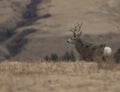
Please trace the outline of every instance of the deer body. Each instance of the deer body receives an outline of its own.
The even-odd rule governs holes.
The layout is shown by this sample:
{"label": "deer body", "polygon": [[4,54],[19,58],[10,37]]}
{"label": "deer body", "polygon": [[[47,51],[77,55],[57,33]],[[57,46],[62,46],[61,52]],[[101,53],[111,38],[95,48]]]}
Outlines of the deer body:
{"label": "deer body", "polygon": [[[91,46],[91,44],[87,43],[83,43],[82,41],[78,41],[80,40],[78,39],[75,44],[75,48],[78,52],[79,53],[81,58],[85,60],[88,60],[89,56],[90,58],[92,54],[88,54],[91,53],[93,53],[92,50],[88,50],[90,49],[86,46]],[[87,51],[88,52],[90,52],[88,53],[85,52]],[[92,61],[92,58],[91,59]]]}
{"label": "deer body", "polygon": [[107,46],[104,44],[97,44],[99,45],[95,44],[89,43],[81,39],[80,37],[82,33],[82,31],[80,31],[82,24],[74,27],[76,28],[73,30],[72,29],[73,35],[74,36],[66,41],[69,43],[70,43],[74,44],[75,48],[80,55],[81,59],[82,59],[86,61],[94,61],[96,57],[98,57],[102,59],[105,59],[106,55],[107,57],[111,56],[112,52],[112,49],[108,46]]}
{"label": "deer body", "polygon": [[[100,58],[104,58],[104,53],[109,54],[107,52],[109,51],[106,51],[105,47],[107,46],[103,44],[99,45],[95,45],[90,43],[88,43],[84,41],[80,42],[79,39],[77,42],[76,40],[75,47],[75,48],[80,55],[81,58],[86,61],[92,61],[96,58],[95,57],[99,56]],[[104,49],[105,49],[105,50],[104,51]]]}

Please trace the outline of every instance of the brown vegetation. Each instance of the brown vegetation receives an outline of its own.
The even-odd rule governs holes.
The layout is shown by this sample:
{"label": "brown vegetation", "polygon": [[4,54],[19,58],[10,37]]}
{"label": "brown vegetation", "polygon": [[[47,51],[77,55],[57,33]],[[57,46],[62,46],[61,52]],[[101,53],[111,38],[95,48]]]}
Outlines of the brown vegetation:
{"label": "brown vegetation", "polygon": [[5,61],[7,62],[0,63],[0,88],[1,92],[17,92],[21,91],[30,92],[49,92],[73,92],[80,92],[78,91],[85,92],[119,92],[120,90],[120,86],[119,88],[120,82],[120,77],[119,79],[120,73],[120,69],[119,67],[120,65],[115,65],[111,70],[110,66],[109,68],[98,68],[98,64],[96,63],[85,63],[84,61],[78,62],[56,62],[58,63],[52,62],[44,62],[46,61],[40,62],[33,62],[29,63],[21,62],[11,62]]}

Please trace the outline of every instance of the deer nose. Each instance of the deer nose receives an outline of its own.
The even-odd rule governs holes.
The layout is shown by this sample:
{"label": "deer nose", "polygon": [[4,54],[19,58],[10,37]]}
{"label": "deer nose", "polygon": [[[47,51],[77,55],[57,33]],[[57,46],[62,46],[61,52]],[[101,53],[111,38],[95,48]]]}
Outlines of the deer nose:
{"label": "deer nose", "polygon": [[71,41],[71,39],[69,39],[68,38],[67,43],[70,43]]}

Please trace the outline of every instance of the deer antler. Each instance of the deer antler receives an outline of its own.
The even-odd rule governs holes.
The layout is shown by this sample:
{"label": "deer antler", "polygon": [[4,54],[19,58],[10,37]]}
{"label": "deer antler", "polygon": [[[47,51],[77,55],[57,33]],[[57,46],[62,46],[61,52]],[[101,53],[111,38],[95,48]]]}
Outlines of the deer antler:
{"label": "deer antler", "polygon": [[81,28],[83,23],[76,25],[73,29],[69,30],[73,32],[73,36],[75,37],[79,37],[82,33]]}
{"label": "deer antler", "polygon": [[76,37],[77,26],[74,27],[76,28],[70,30],[72,33],[73,31],[73,36]]}
{"label": "deer antler", "polygon": [[83,23],[81,21],[81,26],[79,23],[78,25],[78,34],[76,35],[81,36],[82,32],[81,30]]}

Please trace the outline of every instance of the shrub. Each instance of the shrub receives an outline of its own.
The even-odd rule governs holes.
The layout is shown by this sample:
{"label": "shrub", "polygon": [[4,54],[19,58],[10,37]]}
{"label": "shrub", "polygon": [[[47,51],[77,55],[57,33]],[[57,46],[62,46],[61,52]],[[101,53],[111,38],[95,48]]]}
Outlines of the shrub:
{"label": "shrub", "polygon": [[43,58],[47,61],[51,60],[50,59],[50,57],[48,55]]}
{"label": "shrub", "polygon": [[53,53],[52,53],[50,57],[51,60],[54,61],[58,61],[58,57],[57,54]]}
{"label": "shrub", "polygon": [[60,56],[62,57],[57,57],[59,56],[55,53],[52,53],[49,57],[48,55],[43,58],[47,61],[75,61],[76,59],[75,60],[75,56],[73,52],[73,51],[69,52],[65,52],[64,55]]}
{"label": "shrub", "polygon": [[120,63],[120,49],[118,49],[114,56],[116,62],[119,63]]}
{"label": "shrub", "polygon": [[75,60],[75,56],[72,50],[69,54],[69,52],[65,52],[65,53],[61,58],[61,60],[66,61],[75,61],[76,59]]}
{"label": "shrub", "polygon": [[58,61],[59,59],[58,55],[54,53],[52,53],[49,57],[48,55],[43,58],[47,61]]}

